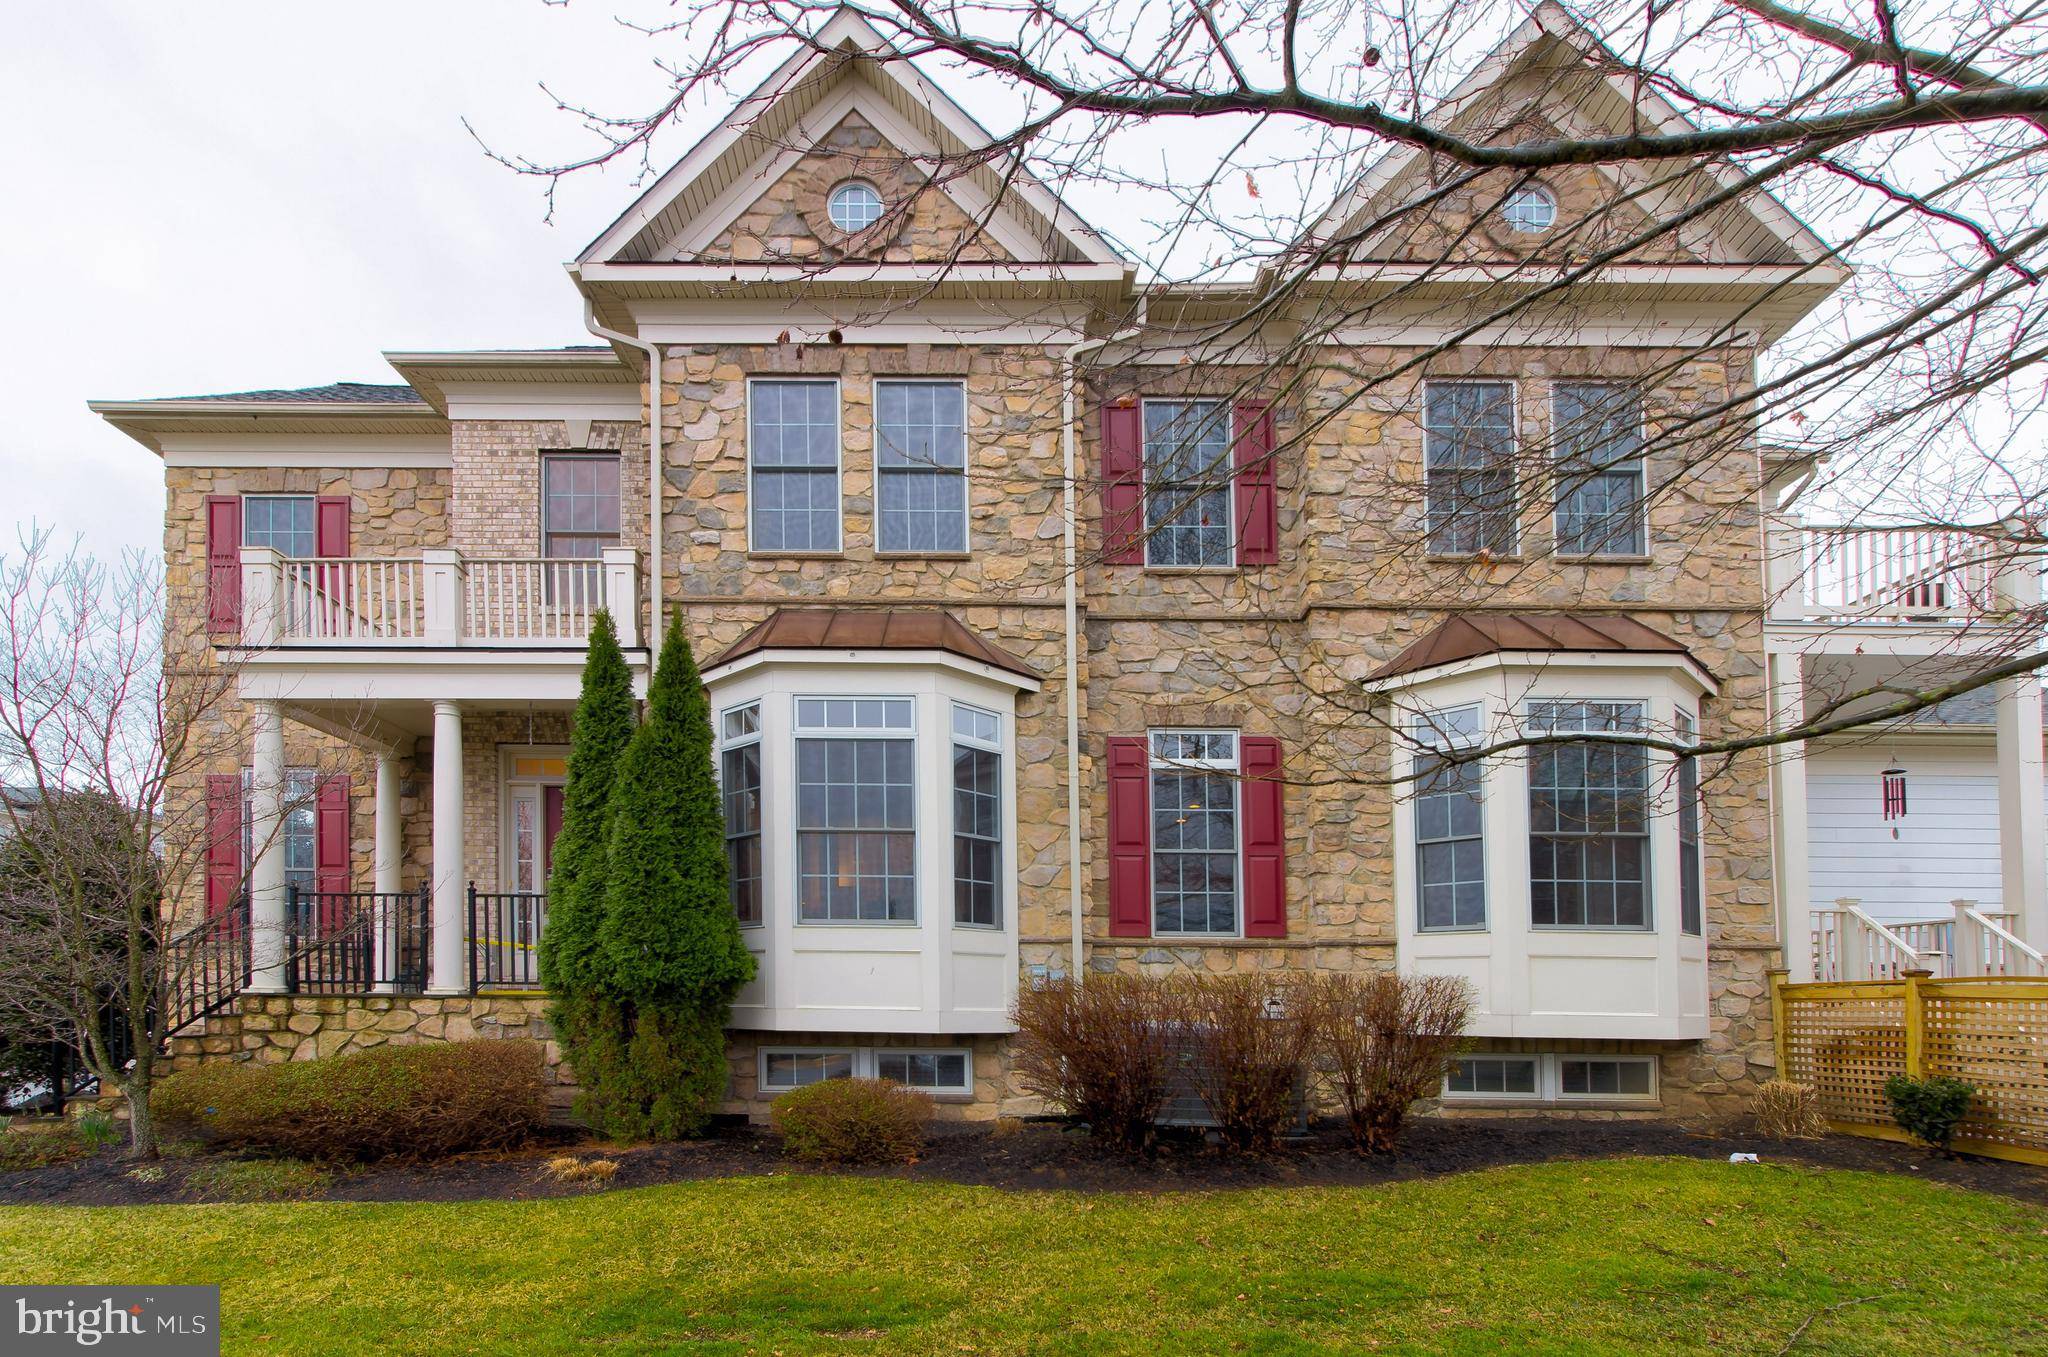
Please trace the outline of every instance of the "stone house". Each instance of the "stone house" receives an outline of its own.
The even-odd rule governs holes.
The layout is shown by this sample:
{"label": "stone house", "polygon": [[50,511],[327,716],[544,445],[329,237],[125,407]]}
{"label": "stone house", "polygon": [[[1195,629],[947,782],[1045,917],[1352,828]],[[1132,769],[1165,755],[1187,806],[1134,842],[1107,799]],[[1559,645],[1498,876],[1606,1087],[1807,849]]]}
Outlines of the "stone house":
{"label": "stone house", "polygon": [[[245,754],[184,791],[208,802],[215,852],[180,897],[196,923],[247,901],[255,927],[247,993],[187,1029],[182,1053],[287,1060],[388,1041],[544,1033],[533,963],[585,630],[597,606],[613,611],[643,686],[667,615],[684,615],[712,697],[738,913],[761,970],[733,1011],[731,1110],[760,1114],[776,1091],[842,1072],[913,1082],[965,1117],[1022,1105],[1006,1074],[1009,1010],[1020,984],[1074,970],[1424,969],[1465,976],[1478,994],[1480,1043],[1446,1102],[1648,1112],[1700,1111],[1769,1075],[1768,969],[1806,948],[1806,917],[1782,901],[1770,765],[1755,753],[1702,777],[1689,761],[1571,744],[1442,771],[1442,744],[1521,730],[1714,736],[1763,730],[1772,718],[1767,542],[1781,509],[1743,408],[1760,354],[1842,280],[1815,237],[1769,199],[1742,199],[1597,271],[1483,343],[1449,342],[1551,231],[1625,240],[1615,180],[1591,169],[1448,194],[1422,230],[1385,233],[1305,281],[1298,309],[1246,326],[1251,289],[1154,286],[1044,185],[983,166],[935,178],[928,167],[987,138],[952,99],[845,10],[569,265],[593,344],[552,350],[385,354],[401,382],[94,404],[164,461],[174,646],[214,647],[237,664]],[[1626,122],[1638,97],[1583,65],[1586,35],[1548,6],[1507,41],[1445,116]],[[1568,494],[1516,497],[1517,459],[1597,420],[1632,451]],[[1311,239],[1336,236],[1431,188],[1433,166],[1402,151],[1331,208]],[[1341,335],[1315,329],[1327,304],[1354,318]]]}

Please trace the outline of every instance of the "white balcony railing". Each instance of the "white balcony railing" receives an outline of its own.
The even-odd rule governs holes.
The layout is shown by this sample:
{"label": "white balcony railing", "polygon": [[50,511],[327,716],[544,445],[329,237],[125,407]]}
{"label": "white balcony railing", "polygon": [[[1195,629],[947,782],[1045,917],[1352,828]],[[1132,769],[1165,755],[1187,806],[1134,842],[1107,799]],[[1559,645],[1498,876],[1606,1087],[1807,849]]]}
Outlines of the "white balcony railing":
{"label": "white balcony railing", "polygon": [[1989,533],[1947,529],[1866,527],[1849,525],[1782,526],[1770,534],[1772,618],[1878,622],[1962,622],[2010,608],[2016,600],[2009,592],[2021,577],[2031,582],[2033,573],[2019,569],[2011,548]]}
{"label": "white balcony railing", "polygon": [[287,558],[267,547],[242,550],[242,643],[255,648],[283,645],[451,647],[469,645],[583,646],[596,610],[609,609],[625,646],[639,645],[639,553],[632,549],[609,549],[597,560],[466,558],[454,550],[428,550],[413,559],[347,558]]}

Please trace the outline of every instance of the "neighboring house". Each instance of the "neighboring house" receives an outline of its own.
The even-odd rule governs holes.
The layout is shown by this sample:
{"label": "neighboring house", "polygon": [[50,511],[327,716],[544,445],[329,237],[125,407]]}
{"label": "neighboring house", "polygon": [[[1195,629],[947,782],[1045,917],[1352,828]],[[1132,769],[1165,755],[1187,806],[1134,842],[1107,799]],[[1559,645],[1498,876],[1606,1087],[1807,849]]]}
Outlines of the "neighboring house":
{"label": "neighboring house", "polygon": [[[1644,513],[1642,485],[1676,466],[1653,435],[1662,420],[1740,394],[1756,356],[1842,280],[1820,242],[1768,198],[1725,207],[1629,282],[1355,404],[1342,371],[1204,363],[1173,327],[1230,317],[1228,291],[1152,287],[1043,185],[983,168],[927,184],[910,157],[986,138],[955,104],[842,10],[823,40],[855,60],[803,52],[624,211],[569,269],[599,347],[385,355],[403,382],[93,405],[164,460],[166,556],[187,646],[214,646],[239,665],[249,753],[183,793],[209,799],[215,850],[188,908],[227,911],[246,887],[257,924],[253,998],[206,1019],[204,1050],[279,1059],[387,1039],[539,1031],[532,962],[589,612],[611,608],[642,686],[664,614],[683,611],[712,696],[738,915],[761,970],[734,1008],[732,1109],[758,1113],[779,1090],[842,1072],[897,1077],[986,1116],[1019,1097],[1007,1079],[1008,1010],[1020,984],[1073,969],[1423,968],[1472,980],[1482,1047],[1449,1094],[1474,1101],[1695,1110],[1768,1074],[1767,972],[1780,955],[1766,758],[1751,754],[1692,794],[1690,767],[1517,757],[1397,795],[1418,757],[1359,708],[1451,741],[1504,723],[1739,734],[1767,729],[1764,493],[1755,458],[1721,457]],[[1557,513],[1496,513],[1463,459],[1536,438],[1653,370],[1625,420],[1645,455]],[[1586,40],[1546,6],[1449,107],[1624,126],[1653,95],[1571,66]],[[1404,287],[1443,254],[1440,240],[1390,238],[1313,286],[1381,303],[1376,339],[1389,364],[1451,332],[1443,300]],[[1549,174],[1500,218],[1480,190],[1445,199],[1434,219],[1495,267],[1614,192],[1600,172]],[[1331,232],[1422,190],[1427,165],[1397,151],[1317,226]],[[372,919],[344,974],[291,954],[281,927],[295,898],[301,935]],[[1678,335],[1740,315],[1732,344],[1659,367]],[[1559,804],[1612,805],[1603,823],[1557,824]],[[1359,700],[1309,701],[1324,678]],[[349,891],[370,914],[327,913]]]}

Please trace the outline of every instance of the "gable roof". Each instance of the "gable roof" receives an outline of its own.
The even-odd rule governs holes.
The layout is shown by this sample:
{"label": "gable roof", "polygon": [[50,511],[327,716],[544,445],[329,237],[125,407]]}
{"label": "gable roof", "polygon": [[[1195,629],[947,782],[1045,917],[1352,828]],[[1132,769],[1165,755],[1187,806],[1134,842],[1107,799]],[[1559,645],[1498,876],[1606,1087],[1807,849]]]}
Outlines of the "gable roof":
{"label": "gable roof", "polygon": [[[945,92],[907,60],[859,12],[842,7],[586,248],[576,265],[674,261],[677,242],[718,228],[715,219],[735,216],[775,177],[762,171],[790,153],[792,142],[800,154],[830,129],[811,125],[857,106],[905,155],[959,155],[989,144],[995,138]],[[1010,234],[1028,247],[1017,258],[1031,262],[1123,264],[1121,257],[1046,186],[1021,167],[984,163],[940,185],[979,221],[994,200]]]}
{"label": "gable roof", "polygon": [[[1619,63],[1597,34],[1553,0],[1544,1],[1450,93],[1422,116],[1431,125],[1483,136],[1503,112],[1522,112],[1537,99],[1506,109],[1499,100],[1516,77],[1544,71],[1552,81],[1570,77],[1572,98],[1541,101],[1541,112],[1569,135],[1606,135],[1639,123],[1669,134],[1697,129],[1661,92],[1629,84],[1615,71],[1596,68],[1593,62]],[[1702,220],[1706,232],[1730,246],[1733,257],[1749,263],[1799,265],[1824,278],[1830,290],[1848,276],[1846,266],[1831,258],[1828,246],[1767,191],[1759,190],[1714,210]],[[1312,224],[1297,245],[1326,241],[1362,224],[1376,205],[1397,202],[1403,181],[1426,165],[1426,153],[1405,143],[1390,150]],[[1694,167],[1714,191],[1734,187],[1740,176],[1727,162],[1709,158]],[[1596,166],[1624,191],[1644,186],[1625,182],[1641,173],[1625,163]],[[1677,184],[1651,193],[1651,199],[1677,195]]]}
{"label": "gable roof", "polygon": [[425,403],[412,386],[400,384],[376,384],[344,381],[304,388],[255,390],[243,392],[156,398],[164,403],[193,403],[202,402],[288,406],[341,404],[419,406]]}
{"label": "gable roof", "polygon": [[778,609],[703,667],[707,672],[757,652],[777,650],[871,650],[941,651],[1037,681],[1042,677],[1026,662],[941,610],[908,608],[860,609],[797,607]]}
{"label": "gable roof", "polygon": [[1366,676],[1366,684],[1376,684],[1490,655],[1507,653],[1664,654],[1681,657],[1703,674],[1708,674],[1682,643],[1632,619],[1615,615],[1553,613],[1463,613],[1450,617]]}

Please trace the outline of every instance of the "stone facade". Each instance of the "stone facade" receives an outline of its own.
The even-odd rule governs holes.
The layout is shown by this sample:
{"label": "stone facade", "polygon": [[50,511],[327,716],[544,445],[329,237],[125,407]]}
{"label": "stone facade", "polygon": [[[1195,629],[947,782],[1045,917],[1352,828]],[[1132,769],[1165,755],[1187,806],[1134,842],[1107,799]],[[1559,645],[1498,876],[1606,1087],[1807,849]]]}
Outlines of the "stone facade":
{"label": "stone facade", "polygon": [[[1056,345],[826,343],[669,345],[662,353],[664,611],[681,610],[700,658],[713,657],[780,606],[941,607],[1034,666],[1046,687],[1017,700],[1014,733],[1020,962],[1034,975],[1069,967],[1070,874],[1083,881],[1089,966],[1102,971],[1366,970],[1396,962],[1393,744],[1358,682],[1445,618],[1467,611],[1568,610],[1630,618],[1679,640],[1721,685],[1699,714],[1707,738],[1759,732],[1765,724],[1760,473],[1742,410],[1756,356],[1751,349],[1673,351],[1584,345],[1336,348],[1272,365],[1104,362],[1085,381],[1080,443],[1080,861],[1067,860],[1061,373]],[[1150,940],[1109,937],[1105,739],[1162,726],[1218,726],[1278,738],[1285,755],[1287,936],[1278,939]],[[1270,402],[1275,426],[1278,563],[1247,568],[1155,569],[1101,559],[1099,410],[1108,403],[1187,395]],[[454,420],[451,472],[173,471],[165,550],[185,608],[204,573],[198,499],[209,491],[286,488],[353,495],[357,549],[366,555],[450,544],[474,555],[532,556],[539,550],[539,453],[569,444],[565,421]],[[1777,954],[1764,760],[1748,754],[1708,770],[1704,791],[1705,927],[1710,959],[1710,1034],[1702,1043],[1538,1043],[1543,1048],[1656,1054],[1667,1111],[1731,1110],[1771,1063],[1765,969]],[[700,256],[731,261],[1002,258],[949,199],[923,185],[865,121],[851,115],[779,176]],[[1630,380],[1644,390],[1652,507],[1642,556],[1587,563],[1555,554],[1552,391],[1560,379]],[[1422,383],[1444,378],[1502,379],[1516,385],[1520,538],[1515,554],[1445,559],[1427,550]],[[894,377],[960,381],[967,392],[967,551],[892,555],[876,548],[875,382]],[[748,407],[753,379],[830,378],[839,386],[841,548],[828,554],[761,551],[749,531]],[[186,1053],[291,1060],[393,1040],[536,1032],[535,999],[410,999],[252,999]],[[505,702],[464,714],[468,874],[481,884],[500,882],[500,754],[507,745],[558,745],[568,738],[566,713]],[[645,428],[599,422],[588,442],[622,451],[622,542],[645,546]],[[902,211],[856,242],[823,223],[825,193],[846,178],[868,178]],[[947,1107],[977,1118],[1028,1106],[1009,1085],[1005,1041],[975,1037],[976,1093]],[[408,769],[403,804],[408,888],[427,870],[431,747],[423,742]],[[731,1111],[760,1112],[754,1065],[762,1036],[734,1034]],[[1563,220],[1585,219],[1601,187],[1590,170],[1553,177]],[[367,775],[358,781],[355,862],[367,876],[371,819]],[[933,1044],[933,1039],[788,1034],[775,1044]],[[1484,182],[1447,199],[1446,212],[1480,211]]]}

